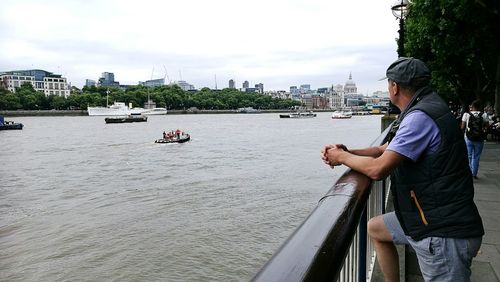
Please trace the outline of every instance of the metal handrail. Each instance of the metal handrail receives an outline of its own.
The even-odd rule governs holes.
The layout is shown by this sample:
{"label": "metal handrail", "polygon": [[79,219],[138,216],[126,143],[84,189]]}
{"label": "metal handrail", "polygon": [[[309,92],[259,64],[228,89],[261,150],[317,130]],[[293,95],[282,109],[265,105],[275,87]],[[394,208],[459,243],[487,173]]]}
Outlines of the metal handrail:
{"label": "metal handrail", "polygon": [[[368,177],[356,171],[348,170],[342,175],[328,192],[319,201],[317,206],[272,257],[254,277],[252,281],[335,281],[339,279],[345,281],[365,281],[370,272],[369,266],[373,266],[373,247],[367,242],[366,227],[367,218],[382,213],[385,205],[386,185],[387,181],[373,181]],[[371,188],[373,183],[376,183],[377,196],[370,197],[381,207],[375,209],[367,206]],[[390,126],[372,143],[372,146],[383,145],[386,141]]]}

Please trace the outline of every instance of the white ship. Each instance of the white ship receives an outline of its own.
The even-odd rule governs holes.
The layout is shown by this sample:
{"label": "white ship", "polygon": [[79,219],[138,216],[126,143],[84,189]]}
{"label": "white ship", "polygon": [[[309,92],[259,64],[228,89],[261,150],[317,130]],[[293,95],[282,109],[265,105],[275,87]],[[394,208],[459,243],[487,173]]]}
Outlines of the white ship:
{"label": "white ship", "polygon": [[149,109],[145,109],[144,113],[143,111],[142,114],[145,115],[165,115],[167,114],[167,110],[166,108],[156,107],[155,108]]}
{"label": "white ship", "polygon": [[332,119],[348,119],[352,117],[352,112],[336,111],[332,113]]}
{"label": "white ship", "polygon": [[155,107],[153,108],[133,108],[129,111],[134,114],[151,115],[166,115],[167,113],[167,108]]}
{"label": "white ship", "polygon": [[114,102],[111,106],[105,107],[88,107],[87,109],[89,117],[90,116],[124,116],[132,114],[129,108],[125,103],[121,102]]}

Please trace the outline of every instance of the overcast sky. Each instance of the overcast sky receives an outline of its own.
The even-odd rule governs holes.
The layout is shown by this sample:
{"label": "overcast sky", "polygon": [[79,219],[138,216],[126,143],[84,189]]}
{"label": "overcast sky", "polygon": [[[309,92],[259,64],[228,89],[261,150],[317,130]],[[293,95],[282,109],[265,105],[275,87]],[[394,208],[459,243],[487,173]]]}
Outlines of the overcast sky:
{"label": "overcast sky", "polygon": [[371,0],[345,1],[325,0],[155,0],[130,1],[126,0],[56,0],[46,1],[24,0],[2,0],[0,6],[0,71],[28,69],[40,69],[64,75],[73,86],[82,87],[87,79],[97,80],[103,72],[113,72],[116,80],[123,84],[133,84],[153,78],[164,78],[168,81],[186,80],[197,88],[207,87],[214,88],[216,80],[218,89],[228,87],[228,79],[234,79],[238,88],[246,79],[253,85],[263,82],[265,90],[287,90],[293,85],[310,84],[313,89],[345,83],[351,73],[360,93],[369,94],[378,90],[387,91],[386,81],[377,81],[383,76],[388,65],[397,58],[395,39],[398,35],[398,22],[389,9],[394,0],[375,1]]}

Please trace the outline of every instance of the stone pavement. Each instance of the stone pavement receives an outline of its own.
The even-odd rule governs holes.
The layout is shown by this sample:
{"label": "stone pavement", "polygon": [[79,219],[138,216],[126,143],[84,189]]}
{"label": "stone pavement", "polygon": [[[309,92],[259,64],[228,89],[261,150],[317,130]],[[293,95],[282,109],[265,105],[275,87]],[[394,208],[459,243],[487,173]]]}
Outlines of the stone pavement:
{"label": "stone pavement", "polygon": [[481,157],[478,175],[478,179],[474,179],[475,193],[475,202],[482,217],[485,230],[485,235],[479,252],[476,258],[473,260],[471,281],[481,282],[500,281],[500,142],[486,141]]}

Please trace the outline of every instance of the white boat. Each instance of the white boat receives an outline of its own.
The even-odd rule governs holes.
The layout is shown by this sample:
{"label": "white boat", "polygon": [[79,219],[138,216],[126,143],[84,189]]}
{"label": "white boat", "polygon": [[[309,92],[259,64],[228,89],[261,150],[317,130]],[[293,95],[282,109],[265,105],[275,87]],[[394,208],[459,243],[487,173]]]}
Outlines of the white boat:
{"label": "white boat", "polygon": [[312,118],[317,116],[316,114],[311,111],[309,112],[298,112],[294,113],[280,114],[280,118]]}
{"label": "white boat", "polygon": [[332,113],[332,119],[348,119],[352,117],[352,112],[336,111]]}
{"label": "white boat", "polygon": [[149,109],[145,109],[144,113],[143,111],[142,114],[145,115],[165,115],[167,114],[167,110],[166,108],[158,107],[154,107],[156,108]]}
{"label": "white boat", "polygon": [[111,106],[105,107],[88,107],[87,109],[89,117],[90,116],[126,116],[131,114],[131,112],[129,108],[125,103],[121,102],[114,102]]}
{"label": "white boat", "polygon": [[132,108],[131,111],[132,114],[152,115],[166,115],[167,113],[167,109],[165,108],[160,107],[157,107],[148,109],[142,108]]}
{"label": "white boat", "polygon": [[257,113],[260,111],[251,107],[247,107],[245,108],[238,108],[237,111],[239,113]]}

